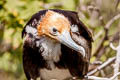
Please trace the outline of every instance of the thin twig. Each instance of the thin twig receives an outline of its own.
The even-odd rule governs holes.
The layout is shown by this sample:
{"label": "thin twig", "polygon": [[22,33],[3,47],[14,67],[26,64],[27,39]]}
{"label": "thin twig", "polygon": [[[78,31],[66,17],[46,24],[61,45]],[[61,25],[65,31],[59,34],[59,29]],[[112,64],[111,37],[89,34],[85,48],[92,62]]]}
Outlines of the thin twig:
{"label": "thin twig", "polygon": [[110,43],[110,47],[114,50],[116,50],[116,46],[115,48],[112,43]]}
{"label": "thin twig", "polygon": [[103,46],[103,42],[105,41],[106,37],[105,35],[99,42],[99,45],[96,50],[93,54],[95,54],[92,56],[97,56],[99,51],[100,51]]}
{"label": "thin twig", "polygon": [[90,64],[92,65],[101,65],[102,63],[102,61],[95,61]]}
{"label": "thin twig", "polygon": [[[114,67],[114,75],[118,73],[119,72],[120,62],[120,42],[119,45],[116,47],[115,48],[111,42],[110,46],[112,49],[117,51],[116,55],[116,59]],[[115,80],[118,80],[118,77],[116,77]]]}
{"label": "thin twig", "polygon": [[116,11],[120,2],[120,0],[115,0],[115,9]]}
{"label": "thin twig", "polygon": [[89,80],[89,79],[96,80],[114,80],[119,74],[120,76],[120,72],[117,73],[111,77],[110,78],[106,78],[93,76],[85,76],[85,78]]}
{"label": "thin twig", "polygon": [[87,75],[89,76],[93,74],[107,66],[113,62],[113,61],[117,58],[114,57],[110,58],[105,62],[101,65],[99,66],[95,69],[90,72],[89,71]]}
{"label": "thin twig", "polygon": [[120,72],[117,73],[110,78],[111,80],[115,79],[119,74],[120,76]]}
{"label": "thin twig", "polygon": [[97,80],[110,80],[107,78],[105,78],[93,76],[87,76],[86,79],[90,80],[88,79]]}
{"label": "thin twig", "polygon": [[119,14],[114,17],[109,21],[108,22],[105,26],[105,28],[109,29],[113,22],[120,18],[120,14]]}
{"label": "thin twig", "polygon": [[97,39],[103,34],[104,30],[99,31],[96,35],[95,34],[94,41]]}
{"label": "thin twig", "polygon": [[120,14],[119,14],[117,15],[110,20],[108,22],[105,26],[104,28],[105,32],[105,35],[101,40],[96,50],[93,54],[95,54],[92,56],[97,56],[99,52],[103,46],[104,41],[106,40],[108,36],[107,37],[108,31],[113,22],[120,18]]}

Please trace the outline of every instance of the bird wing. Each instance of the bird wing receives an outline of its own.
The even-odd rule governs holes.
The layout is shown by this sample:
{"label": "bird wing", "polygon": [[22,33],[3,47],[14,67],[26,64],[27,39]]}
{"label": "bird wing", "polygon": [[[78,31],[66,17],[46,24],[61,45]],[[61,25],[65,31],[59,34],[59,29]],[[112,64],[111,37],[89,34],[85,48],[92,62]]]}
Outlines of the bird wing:
{"label": "bird wing", "polygon": [[[42,15],[44,15],[46,11],[47,10],[42,10],[44,11],[41,11],[33,15],[32,17],[27,23],[23,29],[22,34],[22,38],[24,38],[23,49],[23,65],[25,74],[28,80],[35,79],[38,77],[39,77],[39,71],[38,73],[40,66],[41,68],[43,64],[44,65],[45,62],[44,61],[40,53],[40,45],[35,44],[37,43],[35,42],[39,41],[39,43],[41,38],[38,38],[34,35],[37,30],[37,25],[38,25],[40,20],[41,20]],[[39,48],[37,47],[39,46]]]}

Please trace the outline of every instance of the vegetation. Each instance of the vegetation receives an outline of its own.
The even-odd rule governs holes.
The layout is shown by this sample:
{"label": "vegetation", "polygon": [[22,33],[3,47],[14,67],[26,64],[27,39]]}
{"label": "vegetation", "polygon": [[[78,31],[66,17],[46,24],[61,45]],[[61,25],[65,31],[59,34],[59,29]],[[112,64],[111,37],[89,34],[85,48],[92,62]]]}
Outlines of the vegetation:
{"label": "vegetation", "polygon": [[[91,63],[98,61],[101,63],[116,55],[116,51],[110,48],[109,44],[110,44],[111,41],[116,46],[118,45],[120,30],[120,17],[119,19],[120,11],[120,5],[119,0],[0,0],[0,80],[26,80],[25,76],[23,72],[22,61],[22,43],[21,32],[24,26],[34,13],[38,12],[39,10],[46,9],[63,9],[77,11],[81,21],[85,23],[87,27],[89,27],[90,28],[92,33],[93,33],[93,39],[94,39],[92,52]],[[112,63],[111,65],[104,68],[103,70],[99,71],[93,75],[105,77],[109,77],[114,74],[112,68],[113,70]],[[91,64],[90,69],[91,70],[97,68],[95,67],[101,65],[99,64],[95,65]],[[116,17],[114,16],[117,16],[117,20]]]}

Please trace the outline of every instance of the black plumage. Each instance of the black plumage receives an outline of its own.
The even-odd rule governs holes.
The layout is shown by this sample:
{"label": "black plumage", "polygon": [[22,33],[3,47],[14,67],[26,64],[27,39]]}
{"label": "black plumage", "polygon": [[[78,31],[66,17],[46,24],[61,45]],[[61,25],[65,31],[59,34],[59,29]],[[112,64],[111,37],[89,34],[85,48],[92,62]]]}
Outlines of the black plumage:
{"label": "black plumage", "polygon": [[[76,32],[72,32],[71,30],[71,36],[74,41],[79,45],[83,46],[85,48],[86,54],[84,58],[83,57],[82,55],[81,55],[76,51],[70,48],[63,44],[61,44],[61,51],[60,60],[58,62],[54,62],[55,67],[59,68],[60,69],[68,69],[70,73],[73,77],[82,78],[85,76],[88,71],[88,67],[91,54],[91,47],[92,37],[90,32],[87,28],[79,19],[77,12],[64,10],[60,10],[50,9],[50,10],[61,14],[65,16],[69,21],[71,25],[77,25],[78,29],[78,31]],[[22,37],[24,37],[25,38],[23,46],[23,65],[25,74],[27,78],[27,80],[31,80],[32,79],[36,80],[36,78],[40,76],[41,79],[45,80],[47,79],[44,79],[39,71],[42,69],[52,70],[48,65],[47,61],[44,59],[41,53],[44,51],[44,47],[43,49],[39,49],[43,46],[41,45],[37,46],[36,42],[39,41],[39,44],[41,44],[43,40],[43,37],[37,37],[31,33],[27,33],[26,28],[28,25],[34,29],[37,29],[38,26],[36,25],[39,25],[41,20],[44,16],[48,10],[42,10],[40,11],[32,16],[32,17],[28,22],[24,28],[22,32]],[[47,78],[47,75],[46,76]]]}

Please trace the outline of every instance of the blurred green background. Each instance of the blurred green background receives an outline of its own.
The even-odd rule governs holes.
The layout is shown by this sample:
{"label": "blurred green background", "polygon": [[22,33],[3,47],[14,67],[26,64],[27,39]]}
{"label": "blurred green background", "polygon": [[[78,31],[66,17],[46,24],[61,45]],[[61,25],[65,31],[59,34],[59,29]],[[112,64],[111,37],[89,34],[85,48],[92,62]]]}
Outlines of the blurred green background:
{"label": "blurred green background", "polygon": [[[22,43],[21,32],[24,26],[31,17],[32,15],[40,10],[45,9],[63,9],[68,10],[77,11],[81,21],[83,22],[90,28],[92,33],[93,33],[93,38],[94,38],[92,54],[91,63],[97,60],[98,61],[104,62],[105,61],[109,58],[113,56],[115,56],[115,51],[113,50],[109,47],[109,43],[113,41],[114,45],[118,45],[118,41],[119,37],[118,35],[120,27],[120,19],[118,19],[112,23],[113,24],[107,30],[107,34],[105,30],[106,30],[105,27],[109,20],[110,20],[115,16],[119,14],[120,14],[120,5],[119,0],[0,0],[0,80],[26,80],[23,70],[22,63]],[[112,75],[112,71],[110,71],[111,67],[106,69],[105,75],[109,76]],[[100,49],[97,50],[98,46],[99,48],[100,41],[104,38],[105,38],[102,43]],[[104,76],[99,73],[95,75]],[[110,72],[111,72],[109,75],[107,74]]]}

